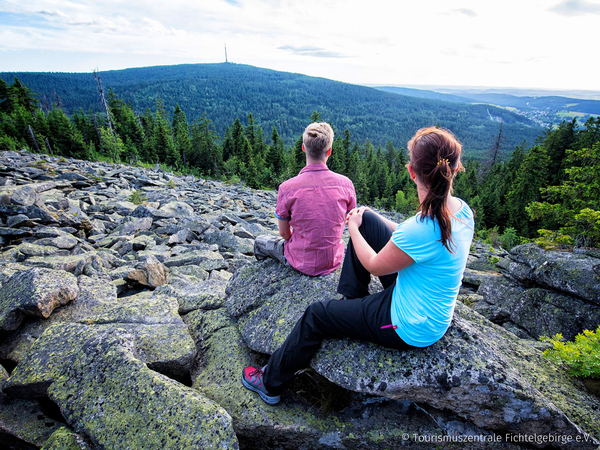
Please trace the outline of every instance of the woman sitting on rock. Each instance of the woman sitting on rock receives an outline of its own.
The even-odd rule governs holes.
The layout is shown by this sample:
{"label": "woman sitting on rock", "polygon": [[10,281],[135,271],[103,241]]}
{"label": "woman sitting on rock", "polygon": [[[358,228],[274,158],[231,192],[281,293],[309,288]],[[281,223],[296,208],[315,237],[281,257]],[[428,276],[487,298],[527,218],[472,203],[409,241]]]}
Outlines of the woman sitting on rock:
{"label": "woman sitting on rock", "polygon": [[[417,214],[399,225],[363,207],[352,209],[346,219],[350,235],[337,290],[345,298],[311,304],[297,323],[283,345],[275,351],[264,368],[245,367],[242,374],[242,382],[245,387],[259,394],[267,404],[278,404],[284,385],[292,379],[297,371],[307,366],[325,338],[350,338],[368,341],[393,349],[407,349],[427,347],[438,341],[449,328],[473,236],[474,224],[472,211],[464,201],[452,196],[452,180],[461,168],[461,145],[450,131],[432,127],[419,130],[408,144],[410,160],[407,166],[411,178],[417,185],[420,209]],[[371,274],[378,276],[385,289],[370,296],[368,289]]]}

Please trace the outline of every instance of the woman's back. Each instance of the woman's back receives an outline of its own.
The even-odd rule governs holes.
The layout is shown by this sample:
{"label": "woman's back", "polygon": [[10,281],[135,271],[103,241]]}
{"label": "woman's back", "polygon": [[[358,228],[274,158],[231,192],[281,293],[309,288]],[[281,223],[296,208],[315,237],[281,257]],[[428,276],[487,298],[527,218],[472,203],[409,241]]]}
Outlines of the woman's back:
{"label": "woman's back", "polygon": [[462,207],[451,217],[452,237],[451,253],[441,242],[441,230],[436,220],[426,216],[422,221],[420,215],[415,216],[400,224],[392,236],[392,241],[402,250],[413,259],[414,263],[399,272],[392,299],[391,317],[399,335],[408,344],[418,347],[431,345],[442,337],[450,324],[472,240],[474,228],[473,213],[467,204],[461,201]]}

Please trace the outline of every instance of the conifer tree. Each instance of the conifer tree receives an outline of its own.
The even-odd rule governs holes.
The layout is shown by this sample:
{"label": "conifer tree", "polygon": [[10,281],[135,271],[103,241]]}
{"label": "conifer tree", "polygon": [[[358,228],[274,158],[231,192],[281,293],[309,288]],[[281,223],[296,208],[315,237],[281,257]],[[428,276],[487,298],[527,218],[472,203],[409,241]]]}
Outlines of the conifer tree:
{"label": "conifer tree", "polygon": [[[5,112],[9,113],[18,107],[22,107],[29,113],[34,113],[38,106],[39,101],[35,98],[35,94],[15,76],[13,83],[6,89],[7,102],[6,106],[7,110]],[[0,86],[0,96],[1,94],[1,88]]]}
{"label": "conifer tree", "polygon": [[154,119],[155,125],[154,123],[153,145],[155,153],[155,156],[159,162],[163,162],[170,166],[177,167],[181,161],[180,157],[175,148],[172,136],[172,129],[167,119],[163,100],[159,98],[156,103],[156,110]]}
{"label": "conifer tree", "polygon": [[274,176],[273,179],[277,179],[281,175],[285,168],[286,163],[285,158],[284,146],[282,141],[279,137],[279,135],[275,126],[273,126],[271,137],[272,143],[269,148],[268,157],[266,163],[270,166]]}
{"label": "conifer tree", "polygon": [[55,106],[48,114],[49,140],[54,151],[66,157],[85,158],[90,155],[88,153],[89,149],[85,144],[82,134],[75,127],[63,111],[63,110]]}
{"label": "conifer tree", "polygon": [[144,132],[144,141],[143,150],[141,153],[142,159],[147,162],[157,162],[156,156],[156,152],[154,140],[154,135],[156,126],[154,117],[149,108],[147,108],[144,114],[141,118],[141,120]]}
{"label": "conifer tree", "polygon": [[301,170],[305,167],[306,163],[306,158],[305,154],[302,149],[303,141],[302,136],[297,139],[293,149],[293,154],[290,163],[290,168],[293,175],[294,176],[298,175]]}
{"label": "conifer tree", "polygon": [[550,165],[550,160],[544,147],[540,145],[536,145],[530,149],[529,153],[525,157],[516,174],[515,179],[507,196],[507,203],[509,218],[507,225],[516,229],[520,235],[528,237],[535,235],[539,224],[528,222],[528,217],[525,208],[529,203],[540,200],[540,188],[547,185],[549,175],[548,168]]}
{"label": "conifer tree", "polygon": [[336,137],[334,140],[332,147],[332,152],[327,162],[329,169],[337,173],[343,173],[346,171],[345,162],[343,156],[344,151],[343,147],[342,140]]}
{"label": "conifer tree", "polygon": [[567,150],[572,150],[577,141],[577,120],[575,117],[571,122],[563,121],[556,130],[549,130],[543,140],[543,145],[549,158],[548,175],[548,180],[550,185],[559,185],[563,180],[565,175],[563,162]]}
{"label": "conifer tree", "polygon": [[359,145],[355,142],[350,153],[347,166],[347,175],[354,183],[358,178],[360,169],[359,164],[360,166],[360,160]]}
{"label": "conifer tree", "polygon": [[9,101],[8,96],[8,91],[9,85],[0,77],[0,113],[9,113],[12,111],[12,107]]}
{"label": "conifer tree", "polygon": [[186,165],[186,157],[189,157],[191,147],[191,143],[189,127],[185,114],[181,109],[177,103],[174,110],[172,123],[172,127],[174,140],[175,150],[182,162],[185,167]]}
{"label": "conifer tree", "polygon": [[245,130],[245,134],[249,142],[250,146],[254,149],[256,146],[255,137],[256,139],[255,132],[256,132],[255,127],[254,119],[252,113],[249,113],[247,119],[247,126]]}
{"label": "conifer tree", "polygon": [[217,145],[218,136],[211,121],[204,115],[192,125],[192,138],[190,156],[190,164],[201,169],[202,173],[208,174],[214,176],[219,176],[223,170],[223,162],[222,149]]}
{"label": "conifer tree", "polygon": [[586,127],[581,133],[590,133],[584,138],[579,137],[579,141],[589,143],[595,137],[596,141],[592,146],[579,149],[566,151],[565,166],[565,179],[560,185],[541,188],[543,200],[530,203],[526,209],[531,219],[542,220],[544,227],[553,230],[558,230],[561,234],[570,236],[576,246],[600,246],[600,138],[597,134],[598,120],[586,121]]}

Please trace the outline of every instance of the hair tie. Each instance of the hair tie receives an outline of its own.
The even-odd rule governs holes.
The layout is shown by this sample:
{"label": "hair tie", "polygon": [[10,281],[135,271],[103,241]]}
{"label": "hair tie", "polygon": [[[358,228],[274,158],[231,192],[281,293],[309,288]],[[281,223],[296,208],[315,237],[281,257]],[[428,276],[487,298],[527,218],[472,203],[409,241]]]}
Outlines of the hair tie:
{"label": "hair tie", "polygon": [[438,166],[441,164],[439,163],[446,162],[449,166],[449,161],[446,159],[441,159],[437,162],[436,166]]}

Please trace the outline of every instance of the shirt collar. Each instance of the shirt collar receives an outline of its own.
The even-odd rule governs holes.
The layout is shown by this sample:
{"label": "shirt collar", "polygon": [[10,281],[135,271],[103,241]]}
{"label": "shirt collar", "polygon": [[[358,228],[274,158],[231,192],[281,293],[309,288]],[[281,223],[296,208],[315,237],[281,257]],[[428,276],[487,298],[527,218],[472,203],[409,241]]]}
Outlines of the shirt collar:
{"label": "shirt collar", "polygon": [[304,173],[305,172],[320,171],[329,170],[326,164],[322,163],[317,163],[319,164],[310,164],[305,166],[300,172],[300,174]]}

